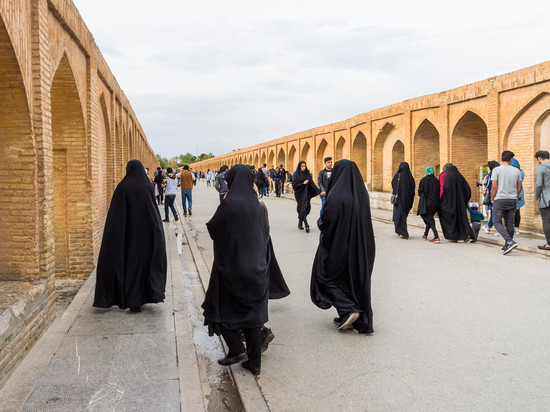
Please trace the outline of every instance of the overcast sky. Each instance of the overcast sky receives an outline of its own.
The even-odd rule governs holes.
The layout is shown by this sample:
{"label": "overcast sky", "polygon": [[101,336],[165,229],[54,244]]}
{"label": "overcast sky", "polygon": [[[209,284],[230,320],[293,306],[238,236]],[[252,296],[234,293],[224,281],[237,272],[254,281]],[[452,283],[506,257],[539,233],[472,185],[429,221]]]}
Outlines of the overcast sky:
{"label": "overcast sky", "polygon": [[188,152],[220,154],[344,119],[410,98],[442,91],[550,60],[550,6],[548,1],[390,1],[289,1],[265,2],[255,1],[109,0],[73,0],[122,88],[130,101],[154,151],[166,157]]}

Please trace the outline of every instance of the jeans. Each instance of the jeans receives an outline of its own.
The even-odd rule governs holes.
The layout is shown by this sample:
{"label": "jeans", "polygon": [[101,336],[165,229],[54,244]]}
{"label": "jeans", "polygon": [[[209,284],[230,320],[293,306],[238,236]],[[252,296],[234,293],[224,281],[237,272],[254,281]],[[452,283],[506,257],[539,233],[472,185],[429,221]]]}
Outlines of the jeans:
{"label": "jeans", "polygon": [[187,208],[186,199],[187,199],[189,208],[192,209],[192,189],[182,189],[181,191],[182,199],[182,203],[183,209],[185,214],[187,214]]}
{"label": "jeans", "polygon": [[323,210],[326,197],[326,195],[320,195],[321,200],[322,204],[320,212],[321,215],[323,211]]}
{"label": "jeans", "polygon": [[489,213],[490,213],[490,217],[488,221],[487,228],[490,229],[493,227],[493,210],[490,210]]}
{"label": "jeans", "polygon": [[[517,199],[500,199],[493,202],[493,210],[494,226],[504,239],[508,242],[513,240],[514,232],[514,218],[515,218]],[[501,223],[504,218],[504,225]]]}
{"label": "jeans", "polygon": [[543,226],[543,231],[546,238],[546,244],[550,246],[550,207],[545,207],[547,208],[543,208],[539,209],[541,215]]}
{"label": "jeans", "polygon": [[266,194],[269,195],[269,191],[270,185],[269,181],[265,183],[264,190],[264,197]]}
{"label": "jeans", "polygon": [[177,195],[165,195],[165,202],[164,206],[165,216],[165,220],[169,220],[169,208],[171,209],[174,216],[174,219],[177,215],[177,213],[175,208],[174,203],[176,196]]}

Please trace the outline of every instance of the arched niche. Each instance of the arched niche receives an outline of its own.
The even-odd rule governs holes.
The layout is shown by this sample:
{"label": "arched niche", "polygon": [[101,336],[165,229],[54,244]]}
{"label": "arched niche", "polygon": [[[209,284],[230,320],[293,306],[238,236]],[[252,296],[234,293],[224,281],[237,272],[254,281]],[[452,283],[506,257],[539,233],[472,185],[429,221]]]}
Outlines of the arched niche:
{"label": "arched niche", "polygon": [[277,159],[277,166],[283,165],[284,168],[288,167],[287,166],[286,164],[285,153],[283,149],[284,148],[280,148]]}
{"label": "arched niche", "polygon": [[432,166],[437,172],[440,167],[440,158],[439,133],[435,126],[426,118],[417,129],[414,135],[413,142],[414,150],[413,154],[414,162],[413,172],[417,186],[424,175],[425,167]]}
{"label": "arched niche", "polygon": [[358,132],[354,140],[353,145],[353,160],[358,167],[362,175],[364,181],[366,181],[367,163],[367,141],[365,136],[362,132]]}
{"label": "arched niche", "polygon": [[[349,149],[343,136],[340,136],[337,142],[336,146],[334,162],[335,162],[342,159],[349,159]],[[366,138],[365,141],[366,143]]]}
{"label": "arched niche", "polygon": [[327,148],[328,144],[326,140],[322,139],[318,146],[317,151],[316,165],[316,169],[314,171],[310,169],[315,175],[321,170],[324,168],[324,158],[327,157]]}

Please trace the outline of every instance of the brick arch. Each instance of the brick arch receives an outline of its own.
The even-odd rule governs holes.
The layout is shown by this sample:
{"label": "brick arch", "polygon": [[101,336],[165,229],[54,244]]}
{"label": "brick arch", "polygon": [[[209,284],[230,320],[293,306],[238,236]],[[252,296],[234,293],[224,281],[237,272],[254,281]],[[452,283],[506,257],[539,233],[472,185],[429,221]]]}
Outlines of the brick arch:
{"label": "brick arch", "polygon": [[123,142],[120,128],[117,120],[115,120],[115,146],[116,154],[115,152],[116,162],[116,176],[115,187],[125,174],[123,154],[124,152],[123,146]]}
{"label": "brick arch", "polygon": [[109,115],[104,94],[101,94],[99,101],[100,106],[98,127],[99,131],[99,158],[97,163],[99,183],[99,194],[102,198],[99,204],[99,210],[100,226],[103,226],[107,213],[113,191],[116,183],[115,178],[115,170],[114,165],[115,159],[111,135]]}
{"label": "brick arch", "polygon": [[260,166],[259,161],[259,156],[260,155],[256,154],[254,156],[254,163],[253,163],[256,167],[257,168],[261,167]]}
{"label": "brick arch", "polygon": [[268,159],[267,164],[268,162],[268,168],[271,168],[272,165],[274,165],[275,159],[275,154],[273,150],[272,149],[269,153]]}
{"label": "brick arch", "polygon": [[280,148],[277,158],[277,166],[281,165],[282,164],[285,169],[287,167],[286,163],[286,159],[285,152],[283,148]]}
{"label": "brick arch", "polygon": [[365,136],[362,132],[358,132],[353,142],[353,160],[358,167],[363,177],[363,180],[366,181],[367,169],[367,140]]}
{"label": "brick arch", "polygon": [[65,54],[54,74],[51,89],[52,143],[54,167],[54,228],[55,250],[55,274],[59,277],[86,277],[93,268],[89,258],[82,260],[81,256],[93,256],[92,223],[97,212],[91,209],[91,192],[87,183],[88,179],[87,171],[89,166],[85,123],[81,103],[72,69]]}
{"label": "brick arch", "polygon": [[534,152],[542,150],[550,151],[550,108],[540,115],[535,124],[534,131]]}
{"label": "brick arch", "polygon": [[296,147],[295,145],[291,145],[288,156],[287,165],[287,170],[291,172],[291,173],[295,170],[297,165],[296,156]]}
{"label": "brick arch", "polygon": [[264,164],[267,164],[267,157],[265,152],[264,151],[261,155],[260,161],[260,165],[262,168]]}
{"label": "brick arch", "polygon": [[484,120],[478,115],[471,111],[467,111],[460,119],[455,126],[451,135],[451,161],[459,170],[468,182],[472,190],[472,200],[479,201],[480,194],[476,193],[476,184],[479,179],[479,168],[483,165],[487,164],[488,158],[488,143],[487,126]]}
{"label": "brick arch", "polygon": [[0,222],[0,281],[9,280],[18,280],[33,281],[41,277],[34,269],[39,268],[39,252],[37,243],[17,240],[18,239],[35,239],[38,225],[35,194],[36,188],[36,156],[29,104],[25,86],[19,63],[6,27],[0,16],[0,55],[2,59],[0,74],[0,189],[1,196],[0,211],[2,218]]}
{"label": "brick arch", "polygon": [[449,124],[449,130],[454,130],[458,124],[463,119],[466,114],[470,113],[474,114],[480,118],[486,125],[488,123],[486,118],[485,120],[483,116],[483,115],[479,113],[479,112],[476,108],[470,107],[466,107],[461,110],[459,116],[456,117],[457,121],[453,124]]}
{"label": "brick arch", "polygon": [[398,169],[400,164],[405,161],[405,146],[401,140],[397,140],[394,144],[392,150],[392,174],[396,173]]}
{"label": "brick arch", "polygon": [[334,160],[335,162],[342,159],[349,159],[349,148],[344,137],[340,136],[337,142],[335,152],[335,158]]}
{"label": "brick arch", "polygon": [[306,142],[302,148],[300,159],[301,160],[305,161],[308,167],[308,169],[312,170],[313,158],[313,151],[310,146],[308,142]]}
{"label": "brick arch", "polygon": [[418,186],[419,182],[424,176],[424,171],[426,167],[430,166],[434,167],[434,170],[440,170],[440,135],[437,129],[431,121],[426,118],[420,123],[414,134],[413,141],[413,175]]}
{"label": "brick arch", "polygon": [[373,184],[372,186],[374,191],[391,191],[391,180],[393,176],[393,166],[392,162],[393,154],[393,147],[398,140],[403,142],[403,137],[401,133],[393,123],[387,122],[381,130],[375,140],[373,158]]}
{"label": "brick arch", "polygon": [[324,168],[324,164],[323,160],[326,155],[328,144],[328,142],[323,138],[319,144],[317,148],[316,155],[316,164],[315,162],[316,170],[315,168],[314,172],[309,165],[311,171],[312,170],[312,173],[316,174],[321,170]]}

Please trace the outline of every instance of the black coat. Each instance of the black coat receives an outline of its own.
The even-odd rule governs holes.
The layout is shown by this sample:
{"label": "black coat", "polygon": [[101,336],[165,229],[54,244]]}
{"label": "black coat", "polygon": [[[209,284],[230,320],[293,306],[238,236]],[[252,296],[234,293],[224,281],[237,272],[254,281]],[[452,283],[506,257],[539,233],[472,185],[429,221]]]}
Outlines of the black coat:
{"label": "black coat", "polygon": [[466,180],[454,165],[450,165],[447,169],[443,189],[443,193],[441,197],[438,214],[444,237],[449,240],[466,240],[467,236],[474,237],[469,221],[467,209],[468,203],[471,196],[471,188]]}
{"label": "black coat", "polygon": [[126,167],[126,175],[118,185],[113,195],[105,225],[97,267],[97,277],[93,307],[109,308],[115,304],[122,309],[142,306],[147,303],[156,303],[164,301],[167,270],[167,262],[163,224],[154,196],[153,188],[140,160],[131,160]]}
{"label": "black coat", "polygon": [[438,209],[440,197],[440,189],[439,180],[433,175],[428,175],[421,179],[418,190],[419,200],[417,214],[422,215],[434,216]]}
{"label": "black coat", "polygon": [[[312,198],[320,194],[320,189],[314,184],[310,171],[306,168],[305,172],[301,170],[301,165],[306,163],[304,161],[300,161],[295,172],[294,172],[292,180],[292,185],[297,203],[297,210],[299,221],[304,221],[311,210],[311,198]],[[308,179],[308,185],[303,183]]]}
{"label": "black coat", "polygon": [[257,196],[252,187],[252,177],[248,168],[243,165],[236,165],[228,171],[227,182],[229,191],[224,201],[220,204],[211,220],[206,224],[214,245],[214,259],[209,284],[203,304],[205,323],[209,328],[209,334],[220,334],[220,327],[226,329],[243,329],[259,327],[268,321],[268,299],[277,299],[287,296],[290,292],[285,282],[275,257],[269,233],[269,225],[265,207],[258,202]]}
{"label": "black coat", "polygon": [[392,181],[393,194],[398,196],[398,202],[393,207],[393,218],[395,229],[395,231],[398,235],[408,237],[409,235],[407,229],[407,218],[409,213],[413,206],[415,194],[415,182],[407,162],[402,162],[399,167]]}
{"label": "black coat", "polygon": [[362,333],[373,333],[373,327],[371,301],[371,277],[375,255],[375,242],[371,218],[369,196],[365,187],[361,173],[354,162],[347,160],[341,160],[335,163],[327,189],[327,195],[322,215],[318,221],[318,226],[321,232],[319,244],[313,265],[310,289],[311,301],[321,309],[327,309],[334,305],[339,313],[361,312],[353,327]]}

